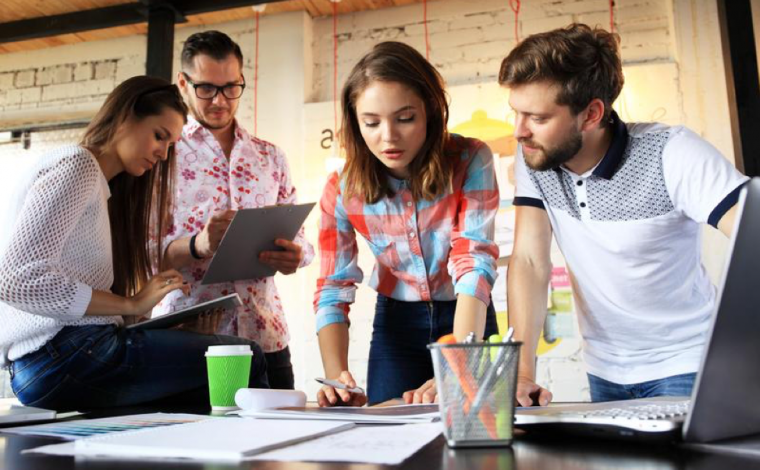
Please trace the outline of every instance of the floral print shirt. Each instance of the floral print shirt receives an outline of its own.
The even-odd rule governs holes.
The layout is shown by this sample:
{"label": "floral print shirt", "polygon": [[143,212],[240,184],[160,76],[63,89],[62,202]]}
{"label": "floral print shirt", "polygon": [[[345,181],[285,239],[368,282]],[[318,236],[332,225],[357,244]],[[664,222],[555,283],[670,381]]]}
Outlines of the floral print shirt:
{"label": "floral print shirt", "polygon": [[[163,246],[168,246],[171,242],[200,232],[211,215],[218,211],[296,203],[296,190],[292,183],[288,166],[284,153],[275,145],[251,136],[236,123],[234,144],[228,161],[214,135],[191,116],[176,147],[176,172],[173,219]],[[171,293],[152,311],[155,317],[235,292],[239,294],[243,304],[236,312],[225,315],[216,333],[238,336],[256,341],[266,353],[279,351],[288,346],[289,334],[281,301],[272,277],[208,285],[199,284],[211,260],[197,260],[179,271],[191,285],[191,293],[187,297],[176,291]],[[314,256],[313,246],[305,239],[302,227],[294,241],[302,247],[304,257],[301,266],[309,265]]]}

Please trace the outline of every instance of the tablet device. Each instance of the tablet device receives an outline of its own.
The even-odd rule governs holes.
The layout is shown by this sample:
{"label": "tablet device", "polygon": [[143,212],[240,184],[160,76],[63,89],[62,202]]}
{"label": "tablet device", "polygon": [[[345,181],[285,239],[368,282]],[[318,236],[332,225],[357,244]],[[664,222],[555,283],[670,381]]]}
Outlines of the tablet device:
{"label": "tablet device", "polygon": [[127,326],[130,329],[154,329],[169,328],[194,319],[199,315],[210,310],[219,309],[226,309],[230,310],[242,305],[239,295],[236,293],[198,304],[188,308],[154,318],[138,323]]}
{"label": "tablet device", "polygon": [[293,240],[315,203],[309,203],[298,205],[284,205],[259,208],[238,210],[222,239],[220,244],[200,284],[210,284],[274,276],[276,270],[259,261],[259,254],[263,251],[278,251],[283,249],[273,244],[276,238]]}

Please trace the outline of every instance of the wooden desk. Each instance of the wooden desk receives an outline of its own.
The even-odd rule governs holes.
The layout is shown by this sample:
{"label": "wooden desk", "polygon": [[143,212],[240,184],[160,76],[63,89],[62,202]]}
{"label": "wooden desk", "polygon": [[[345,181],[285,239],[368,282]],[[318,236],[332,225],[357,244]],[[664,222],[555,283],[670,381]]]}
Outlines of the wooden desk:
{"label": "wooden desk", "polygon": [[[397,468],[408,470],[501,469],[506,470],[561,469],[632,469],[666,470],[687,469],[714,469],[739,470],[760,468],[760,458],[752,459],[722,454],[710,454],[675,446],[658,446],[585,439],[542,439],[532,438],[519,432],[512,448],[487,449],[448,449],[442,436],[438,438]],[[306,470],[370,470],[390,467],[364,464],[268,462],[246,462],[238,466],[203,462],[153,462],[89,460],[20,453],[24,450],[58,442],[54,439],[1,434],[0,439],[0,470],[64,470],[81,469],[92,470],[153,469],[157,470],[172,469],[222,470],[231,469]],[[121,414],[131,414],[158,411],[141,408],[120,410],[116,413],[101,413],[93,417]],[[192,412],[174,409],[170,412]]]}

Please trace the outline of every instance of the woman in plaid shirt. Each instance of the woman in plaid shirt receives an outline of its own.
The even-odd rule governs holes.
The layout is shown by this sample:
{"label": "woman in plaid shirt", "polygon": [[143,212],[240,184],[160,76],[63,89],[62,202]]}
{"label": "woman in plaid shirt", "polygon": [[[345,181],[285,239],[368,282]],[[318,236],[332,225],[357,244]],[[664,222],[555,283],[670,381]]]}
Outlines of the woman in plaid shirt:
{"label": "woman in plaid shirt", "polygon": [[373,404],[402,396],[407,403],[432,402],[436,397],[431,356],[425,345],[452,331],[459,341],[473,331],[479,339],[498,331],[490,295],[495,278],[498,249],[493,240],[495,215],[500,204],[491,151],[483,142],[447,133],[448,107],[441,75],[412,47],[395,41],[378,44],[354,67],[342,91],[343,116],[341,142],[347,156],[343,172],[330,175],[322,196],[319,244],[321,267],[315,298],[319,342],[326,376],[354,388],[357,384],[348,369],[348,312],[363,274],[358,265],[357,232],[365,240],[377,260],[369,284],[378,292],[369,361],[368,396],[325,386],[317,393],[320,406]]}

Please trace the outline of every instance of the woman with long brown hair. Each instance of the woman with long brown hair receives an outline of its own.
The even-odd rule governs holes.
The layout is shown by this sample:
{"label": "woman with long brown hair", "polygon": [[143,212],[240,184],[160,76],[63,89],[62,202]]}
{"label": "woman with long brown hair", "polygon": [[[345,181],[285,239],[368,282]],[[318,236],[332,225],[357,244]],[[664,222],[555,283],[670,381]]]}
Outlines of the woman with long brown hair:
{"label": "woman with long brown hair", "polygon": [[436,398],[431,357],[425,345],[450,332],[462,341],[471,331],[480,338],[497,330],[490,294],[496,275],[497,247],[493,241],[494,222],[499,200],[491,152],[483,142],[447,133],[448,107],[442,77],[414,48],[394,41],[376,45],[353,69],[343,89],[341,143],[347,155],[343,173],[330,175],[321,200],[320,246],[321,270],[315,301],[319,342],[326,376],[354,388],[357,383],[348,369],[348,310],[363,275],[358,266],[357,232],[365,239],[377,261],[369,285],[378,292],[368,370],[368,396],[325,385],[318,393],[319,405],[379,403],[402,395],[406,402],[430,402]]}
{"label": "woman with long brown hair", "polygon": [[85,132],[80,144],[60,148],[42,157],[23,177],[11,211],[11,236],[0,248],[0,360],[0,364],[10,369],[12,389],[23,404],[55,409],[78,409],[137,404],[188,392],[195,394],[207,386],[204,352],[210,344],[250,344],[254,349],[251,386],[266,386],[264,355],[255,343],[236,338],[212,336],[177,330],[129,330],[122,326],[147,314],[168,292],[188,289],[178,272],[171,270],[152,275],[152,266],[161,266],[161,249],[149,253],[149,240],[166,233],[172,181],[173,146],[180,135],[188,111],[176,87],[161,79],[142,76],[128,79],[113,90]]}

